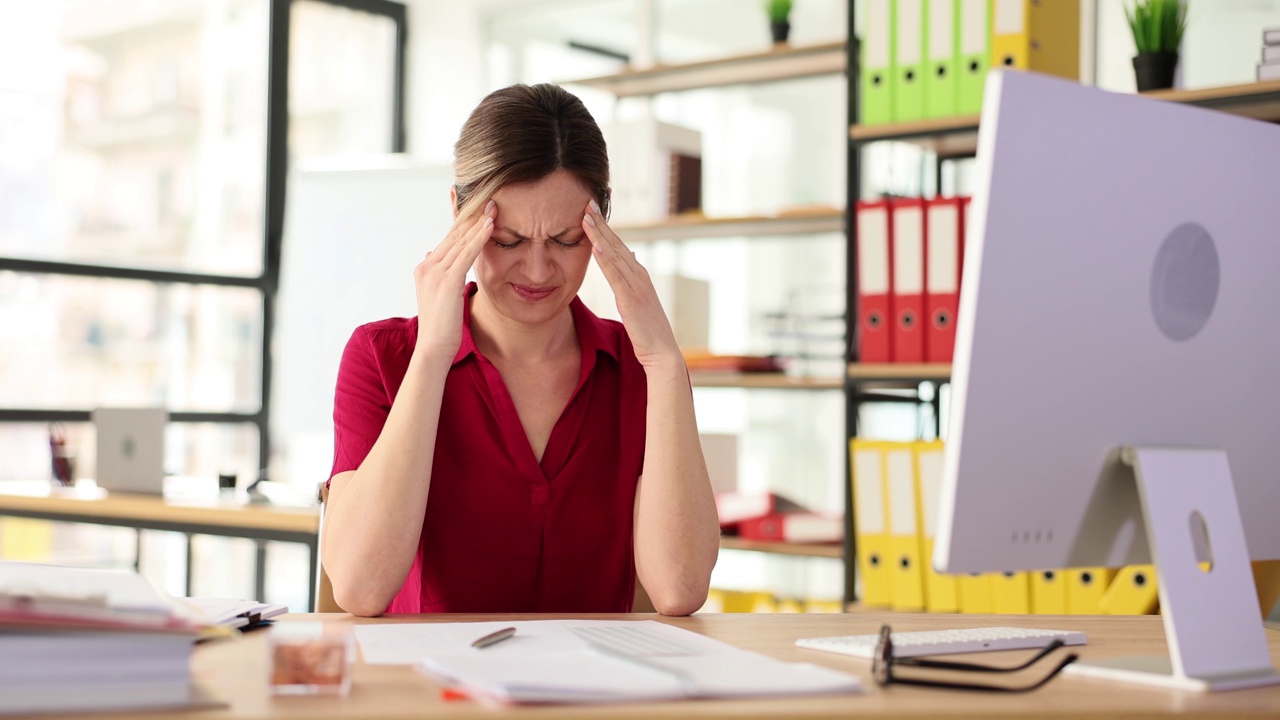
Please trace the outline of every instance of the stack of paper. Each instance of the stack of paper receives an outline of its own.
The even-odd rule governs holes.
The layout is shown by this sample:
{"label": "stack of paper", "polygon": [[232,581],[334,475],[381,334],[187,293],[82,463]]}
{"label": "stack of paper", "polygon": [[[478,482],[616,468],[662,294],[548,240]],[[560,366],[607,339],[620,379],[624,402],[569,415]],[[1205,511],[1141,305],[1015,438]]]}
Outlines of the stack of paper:
{"label": "stack of paper", "polygon": [[189,608],[194,613],[194,617],[200,624],[232,628],[242,628],[255,626],[267,620],[289,612],[287,605],[271,604],[248,600],[228,599],[176,598],[179,603]]}
{"label": "stack of paper", "polygon": [[[421,670],[476,697],[506,703],[598,703],[700,698],[770,697],[853,693],[862,690],[858,678],[808,663],[787,663],[655,621],[550,620],[514,622],[363,625],[355,627],[366,663],[416,663]],[[516,636],[480,650],[470,646],[475,639],[508,625],[516,627]]]}
{"label": "stack of paper", "polygon": [[189,674],[189,662],[197,627],[166,597],[134,572],[72,568],[19,563],[0,563],[0,714],[92,710],[122,710],[190,706],[196,702]]}

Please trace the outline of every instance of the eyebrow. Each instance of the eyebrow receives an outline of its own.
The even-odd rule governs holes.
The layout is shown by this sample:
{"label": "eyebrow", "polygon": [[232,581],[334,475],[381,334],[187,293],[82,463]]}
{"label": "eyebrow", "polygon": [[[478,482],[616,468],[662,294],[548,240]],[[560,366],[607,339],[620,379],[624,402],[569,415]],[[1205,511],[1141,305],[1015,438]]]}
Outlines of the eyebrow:
{"label": "eyebrow", "polygon": [[[498,228],[498,232],[509,235],[521,241],[530,241],[532,239],[509,228],[503,228]],[[554,240],[559,242],[563,242],[564,237],[579,228],[567,228],[549,236],[548,239]]]}

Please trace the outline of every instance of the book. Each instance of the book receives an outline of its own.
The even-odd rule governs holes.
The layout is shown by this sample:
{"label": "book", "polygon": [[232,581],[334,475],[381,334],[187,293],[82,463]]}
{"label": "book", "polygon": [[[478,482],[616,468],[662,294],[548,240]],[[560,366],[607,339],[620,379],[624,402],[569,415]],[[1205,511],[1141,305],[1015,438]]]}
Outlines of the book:
{"label": "book", "polygon": [[736,530],[739,523],[748,520],[757,519],[773,514],[795,512],[805,510],[800,505],[782,496],[772,493],[756,493],[726,492],[715,495],[717,510],[722,528]]}
{"label": "book", "polygon": [[1280,46],[1280,28],[1273,28],[1264,30],[1263,37],[1265,45],[1269,45]]}
{"label": "book", "polygon": [[808,512],[790,512],[788,513],[776,513],[745,520],[739,524],[738,533],[743,539],[799,543],[831,543],[840,542],[844,537],[842,517]]}
{"label": "book", "polygon": [[1257,77],[1258,81],[1280,80],[1280,64],[1263,64],[1258,66]]}
{"label": "book", "polygon": [[200,628],[194,614],[132,571],[64,567],[16,562],[0,562],[0,714],[181,708],[210,704],[192,683],[188,664]]}

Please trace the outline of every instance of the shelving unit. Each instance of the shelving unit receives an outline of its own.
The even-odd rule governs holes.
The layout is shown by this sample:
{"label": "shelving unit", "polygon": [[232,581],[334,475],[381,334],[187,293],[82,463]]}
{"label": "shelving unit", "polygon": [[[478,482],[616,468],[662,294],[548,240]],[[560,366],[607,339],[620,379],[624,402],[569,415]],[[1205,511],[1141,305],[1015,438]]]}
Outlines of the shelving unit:
{"label": "shelving unit", "polygon": [[[867,126],[853,124],[850,128],[850,139],[855,146],[884,141],[910,142],[935,152],[942,160],[974,156],[976,152],[979,115],[968,115],[948,118]],[[1213,109],[1232,114],[1270,122],[1280,122],[1280,81],[1268,81],[1248,84],[1191,90],[1170,90],[1145,93],[1145,97],[1157,100]]]}
{"label": "shelving unit", "polygon": [[611,75],[565,81],[561,84],[583,85],[608,92],[619,98],[646,96],[660,93],[753,83],[760,83],[839,73],[844,71],[846,63],[845,42],[799,47],[777,45],[765,52],[740,55],[700,62],[674,65],[661,65],[641,70],[631,70]]}
{"label": "shelving unit", "polygon": [[[770,83],[847,72],[849,61],[845,41],[800,47],[777,45],[767,51],[680,65],[662,65],[648,69],[624,71],[618,74],[567,81],[563,84],[583,86],[605,91],[620,99],[735,85]],[[636,244],[663,241],[703,240],[721,238],[765,238],[787,240],[808,236],[846,232],[846,210],[836,207],[803,207],[771,216],[711,217],[697,215],[674,217],[648,224],[614,226],[623,241]],[[809,391],[840,392],[846,387],[846,380],[837,369],[830,376],[806,377],[777,373],[690,372],[691,384],[697,388],[725,388],[755,391]],[[842,544],[806,544],[754,541],[731,537],[723,538],[720,546],[726,550],[745,551],[790,557],[841,560],[845,555]]]}
{"label": "shelving unit", "polygon": [[693,387],[792,390],[837,390],[843,388],[844,382],[842,378],[800,377],[791,376],[781,373],[734,373],[700,372],[690,372]]}
{"label": "shelving unit", "polygon": [[[847,247],[847,317],[857,318],[857,237],[855,217],[857,203],[861,196],[860,179],[860,151],[868,144],[889,141],[907,142],[935,153],[939,166],[944,161],[976,156],[980,117],[975,115],[868,126],[858,124],[859,110],[857,99],[858,80],[856,60],[852,58],[847,77],[849,87],[848,210],[846,223]],[[850,354],[846,382],[847,437],[857,436],[860,403],[878,401],[932,403],[936,419],[940,416],[938,387],[951,381],[952,366],[947,364],[866,364],[857,362],[857,350],[853,341],[855,330],[851,322],[848,328]],[[1202,89],[1155,91],[1143,95],[1153,100],[1185,104],[1269,122],[1280,122],[1280,80]],[[846,567],[846,611],[862,610],[855,602],[855,540],[852,488],[846,474],[846,516],[844,556]],[[926,383],[934,386],[933,398],[927,401],[899,392]],[[854,12],[851,5],[848,37],[856,37]],[[888,387],[900,393],[893,395],[877,392]]]}
{"label": "shelving unit", "polygon": [[650,242],[664,240],[705,239],[728,237],[788,236],[844,232],[844,210],[832,210],[808,213],[773,216],[720,217],[689,216],[672,218],[663,222],[643,225],[623,225],[613,227],[619,236],[628,243]]}
{"label": "shelving unit", "polygon": [[833,558],[840,559],[844,552],[840,544],[814,544],[790,543],[747,540],[735,537],[721,537],[721,549],[749,551],[793,556]]}

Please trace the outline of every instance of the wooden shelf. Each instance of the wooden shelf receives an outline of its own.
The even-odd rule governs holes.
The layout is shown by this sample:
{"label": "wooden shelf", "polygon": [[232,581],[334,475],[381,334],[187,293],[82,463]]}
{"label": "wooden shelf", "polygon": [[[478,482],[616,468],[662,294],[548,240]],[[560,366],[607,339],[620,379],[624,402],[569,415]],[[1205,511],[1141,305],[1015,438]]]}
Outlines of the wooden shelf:
{"label": "wooden shelf", "polygon": [[[857,144],[884,141],[905,141],[931,149],[942,157],[964,157],[976,154],[979,115],[867,126],[855,125],[850,128],[850,137]],[[1193,90],[1167,90],[1142,93],[1141,97],[1214,109],[1231,114],[1271,122],[1280,122],[1280,80]]]}
{"label": "wooden shelf", "polygon": [[950,379],[952,367],[950,363],[851,363],[848,367],[848,378],[861,381],[898,381],[907,380],[930,381],[944,381]]}
{"label": "wooden shelf", "polygon": [[968,115],[955,117],[867,126],[855,125],[850,128],[850,137],[857,144],[884,141],[906,141],[926,147],[942,157],[962,157],[972,155],[976,152],[979,115]]}
{"label": "wooden shelf", "polygon": [[612,228],[627,243],[649,242],[661,240],[704,239],[711,238],[840,233],[845,230],[844,213],[841,209],[824,212],[777,216],[719,217],[688,216],[671,218],[663,222],[645,225],[617,226]]}
{"label": "wooden shelf", "polygon": [[843,555],[843,547],[838,544],[805,544],[748,540],[735,537],[721,537],[721,549],[739,550],[797,556],[820,557],[841,559]]}
{"label": "wooden shelf", "polygon": [[692,371],[690,375],[693,387],[798,390],[822,390],[843,388],[843,379],[836,377],[794,377],[781,373],[764,372],[760,373],[744,373]]}
{"label": "wooden shelf", "polygon": [[631,70],[612,75],[565,81],[560,83],[586,86],[607,91],[618,97],[648,96],[660,93],[739,84],[757,83],[831,74],[843,73],[846,68],[846,42],[841,42],[799,47],[776,45],[769,51],[680,65],[659,65],[645,70]]}
{"label": "wooden shelf", "polygon": [[1280,122],[1280,80],[1192,90],[1166,90],[1143,93],[1144,97],[1214,109],[1236,115],[1272,122]]}

